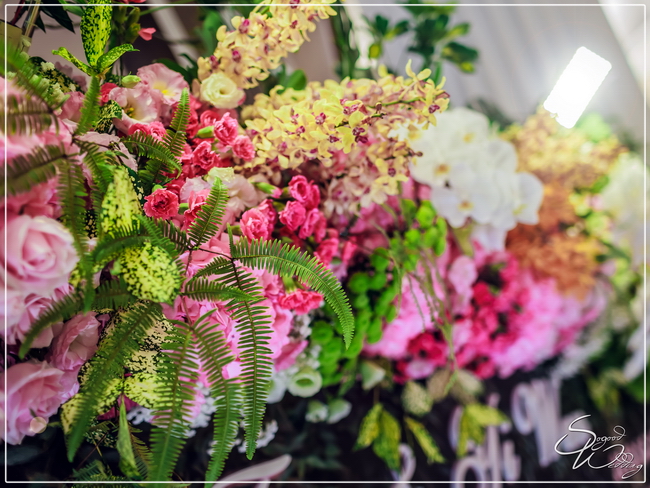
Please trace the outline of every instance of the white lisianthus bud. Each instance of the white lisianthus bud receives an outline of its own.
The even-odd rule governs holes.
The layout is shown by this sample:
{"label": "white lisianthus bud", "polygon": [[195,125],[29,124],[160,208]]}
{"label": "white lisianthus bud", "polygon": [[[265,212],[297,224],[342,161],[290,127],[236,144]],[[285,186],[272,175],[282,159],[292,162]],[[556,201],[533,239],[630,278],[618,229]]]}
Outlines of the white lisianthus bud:
{"label": "white lisianthus bud", "polygon": [[352,408],[351,403],[347,401],[342,398],[337,398],[329,402],[328,408],[329,410],[329,414],[327,419],[327,423],[332,424],[336,423],[348,416]]}
{"label": "white lisianthus bud", "polygon": [[294,375],[287,386],[288,391],[293,395],[305,398],[313,396],[321,389],[322,383],[322,378],[319,372],[309,367],[303,368]]}

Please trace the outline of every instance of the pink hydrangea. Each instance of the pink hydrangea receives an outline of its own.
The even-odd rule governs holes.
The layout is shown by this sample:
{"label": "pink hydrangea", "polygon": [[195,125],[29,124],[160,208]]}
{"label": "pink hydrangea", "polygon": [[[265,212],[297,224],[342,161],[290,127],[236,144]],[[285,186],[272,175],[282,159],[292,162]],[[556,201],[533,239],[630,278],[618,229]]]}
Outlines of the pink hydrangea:
{"label": "pink hydrangea", "polygon": [[71,371],[78,372],[79,368],[94,355],[97,350],[97,345],[99,338],[99,328],[100,324],[95,317],[94,313],[90,312],[85,314],[79,314],[63,324],[61,323],[56,324],[52,327],[55,337],[48,353],[47,358],[51,365],[64,371]]}
{"label": "pink hydrangea", "polygon": [[166,220],[178,214],[179,208],[179,201],[178,196],[174,193],[164,189],[158,189],[151,194],[145,197],[144,211],[146,215],[153,218],[164,219]]}
{"label": "pink hydrangea", "polygon": [[[2,386],[1,405],[5,418],[7,429],[5,441],[10,444],[20,444],[25,436],[32,436],[37,433],[31,428],[31,421],[36,417],[40,417],[47,422],[51,416],[55,414],[60,406],[78,391],[78,384],[76,380],[76,374],[68,373],[53,367],[46,362],[30,361],[11,366],[6,372],[7,384]],[[4,438],[4,429],[1,434]]]}
{"label": "pink hydrangea", "polygon": [[6,241],[6,248],[0,246],[0,258],[6,259],[6,278],[8,287],[28,293],[33,293],[43,296],[48,296],[58,287],[67,283],[70,273],[77,264],[78,257],[73,246],[73,239],[68,230],[60,223],[48,217],[38,216],[21,215],[9,217],[5,229],[6,234],[12,237]]}

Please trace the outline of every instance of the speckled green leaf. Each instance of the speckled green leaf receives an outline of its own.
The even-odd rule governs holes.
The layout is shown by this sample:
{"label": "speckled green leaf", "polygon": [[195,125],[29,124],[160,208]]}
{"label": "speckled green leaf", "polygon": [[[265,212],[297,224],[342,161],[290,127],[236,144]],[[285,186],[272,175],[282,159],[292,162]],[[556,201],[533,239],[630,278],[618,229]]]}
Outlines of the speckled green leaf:
{"label": "speckled green leaf", "polygon": [[112,66],[125,52],[139,51],[130,44],[122,44],[124,45],[117,46],[113,48],[107,53],[100,56],[97,62],[97,68],[99,72],[103,73],[109,70]]}
{"label": "speckled green leaf", "polygon": [[390,469],[395,470],[399,470],[401,462],[399,451],[399,445],[401,437],[401,430],[399,422],[389,413],[385,410],[382,410],[379,421],[379,434],[374,441],[372,446],[375,454],[384,460]]}
{"label": "speckled green leaf", "polygon": [[119,106],[114,100],[110,100],[100,108],[99,115],[96,125],[96,131],[104,133],[105,132],[109,132],[113,125],[113,119],[116,118],[121,119],[123,111],[121,106]]}
{"label": "speckled green leaf", "polygon": [[92,66],[96,65],[98,60],[103,53],[110,34],[111,29],[112,7],[107,5],[93,5],[85,8],[80,27],[84,49],[88,63]]}
{"label": "speckled green leaf", "polygon": [[366,415],[362,421],[359,431],[358,437],[355,449],[361,449],[370,446],[379,434],[379,420],[383,408],[381,404],[377,403],[373,407]]}
{"label": "speckled green leaf", "polygon": [[405,421],[407,426],[412,432],[427,458],[427,463],[444,463],[445,460],[441,453],[439,448],[425,427],[420,423],[406,416]]}
{"label": "speckled green leaf", "polygon": [[72,64],[83,72],[91,76],[95,74],[93,69],[89,66],[84,63],[77,58],[64,47],[62,47],[57,50],[52,51],[53,54],[58,55],[71,62]]}

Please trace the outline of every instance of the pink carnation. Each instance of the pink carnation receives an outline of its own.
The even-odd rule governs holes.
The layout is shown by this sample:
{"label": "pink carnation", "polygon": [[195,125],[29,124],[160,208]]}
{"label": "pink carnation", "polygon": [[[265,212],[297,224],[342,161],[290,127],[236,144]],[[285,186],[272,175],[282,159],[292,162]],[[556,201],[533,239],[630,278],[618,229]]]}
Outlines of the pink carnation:
{"label": "pink carnation", "polygon": [[238,129],[239,127],[237,121],[231,117],[229,113],[225,113],[219,120],[214,123],[214,133],[216,138],[222,143],[226,145],[233,145],[238,135]]}
{"label": "pink carnation", "polygon": [[317,207],[320,202],[320,191],[317,185],[309,183],[305,177],[301,175],[295,175],[289,183],[289,190],[291,197],[295,199],[306,207],[307,210]]}
{"label": "pink carnation", "polygon": [[294,310],[298,314],[305,314],[314,309],[320,307],[323,297],[321,294],[313,291],[305,291],[300,289],[288,294],[280,297],[278,302],[280,306],[287,309]]}
{"label": "pink carnation", "polygon": [[195,149],[192,156],[192,165],[201,169],[203,174],[206,174],[212,167],[223,167],[223,162],[219,157],[212,149],[211,143],[207,141],[203,141]]}
{"label": "pink carnation", "polygon": [[197,192],[192,192],[187,202],[189,207],[184,213],[184,219],[182,227],[181,226],[182,230],[187,230],[195,220],[200,209],[206,201],[209,194],[209,190],[204,190]]}
{"label": "pink carnation", "polygon": [[146,202],[144,205],[144,210],[146,215],[153,218],[165,219],[165,220],[177,215],[179,208],[179,200],[177,195],[170,191],[163,189],[158,189],[150,195],[145,197]]}
{"label": "pink carnation", "polygon": [[7,284],[10,288],[44,296],[51,294],[55,288],[63,285],[68,281],[69,275],[79,261],[73,245],[73,240],[68,230],[60,223],[50,218],[41,216],[33,217],[26,214],[9,218],[6,227],[6,235],[11,236],[7,241],[6,248],[0,248],[0,259],[6,258],[6,274]]}
{"label": "pink carnation", "polygon": [[318,209],[314,208],[307,213],[305,221],[300,230],[298,235],[301,239],[305,239],[313,235],[317,243],[318,242],[322,241],[326,234],[326,220],[323,214]]}
{"label": "pink carnation", "polygon": [[25,436],[33,436],[36,432],[30,428],[31,420],[39,416],[47,422],[51,416],[56,413],[60,405],[69,399],[79,389],[75,374],[65,372],[53,367],[46,362],[29,361],[11,366],[6,372],[7,384],[2,386],[1,406],[5,416],[7,427],[7,436],[5,441],[10,444],[20,444]]}
{"label": "pink carnation", "polygon": [[292,231],[296,231],[300,225],[301,225],[305,222],[306,214],[306,209],[302,204],[296,201],[289,201],[284,209],[279,214],[280,221],[288,227]]}
{"label": "pink carnation", "polygon": [[115,83],[113,83],[107,82],[102,85],[100,89],[100,101],[101,105],[107,104],[106,103],[110,100],[109,96],[112,90],[118,87]]}
{"label": "pink carnation", "polygon": [[79,368],[89,359],[93,356],[97,349],[97,343],[99,339],[99,323],[96,319],[94,313],[90,312],[85,314],[79,314],[64,324],[59,323],[53,326],[55,337],[47,357],[48,361],[54,366],[64,371],[71,371],[78,372]]}
{"label": "pink carnation", "polygon": [[142,132],[149,135],[153,136],[156,140],[162,141],[166,133],[166,129],[162,123],[158,121],[154,121],[153,123],[147,124],[136,123],[131,126],[128,131],[128,135],[132,135],[136,132]]}
{"label": "pink carnation", "polygon": [[232,148],[235,155],[245,161],[252,161],[255,156],[255,149],[249,137],[244,135],[240,135],[235,138],[232,144]]}
{"label": "pink carnation", "polygon": [[339,245],[339,240],[336,236],[322,241],[317,249],[314,253],[325,266],[329,265],[335,255],[337,254]]}
{"label": "pink carnation", "polygon": [[266,213],[257,208],[246,211],[242,216],[240,222],[240,227],[242,234],[250,240],[261,239],[266,240],[270,239],[271,234],[270,233],[269,222]]}

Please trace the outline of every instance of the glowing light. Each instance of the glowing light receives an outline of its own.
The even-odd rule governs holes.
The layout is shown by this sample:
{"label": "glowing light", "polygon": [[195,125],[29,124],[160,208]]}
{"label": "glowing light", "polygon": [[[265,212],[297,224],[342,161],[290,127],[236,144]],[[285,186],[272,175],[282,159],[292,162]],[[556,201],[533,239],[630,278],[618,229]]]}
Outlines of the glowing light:
{"label": "glowing light", "polygon": [[556,115],[556,119],[563,127],[572,128],[580,117],[611,68],[611,63],[584,47],[580,47],[560,77],[544,104],[545,109]]}

